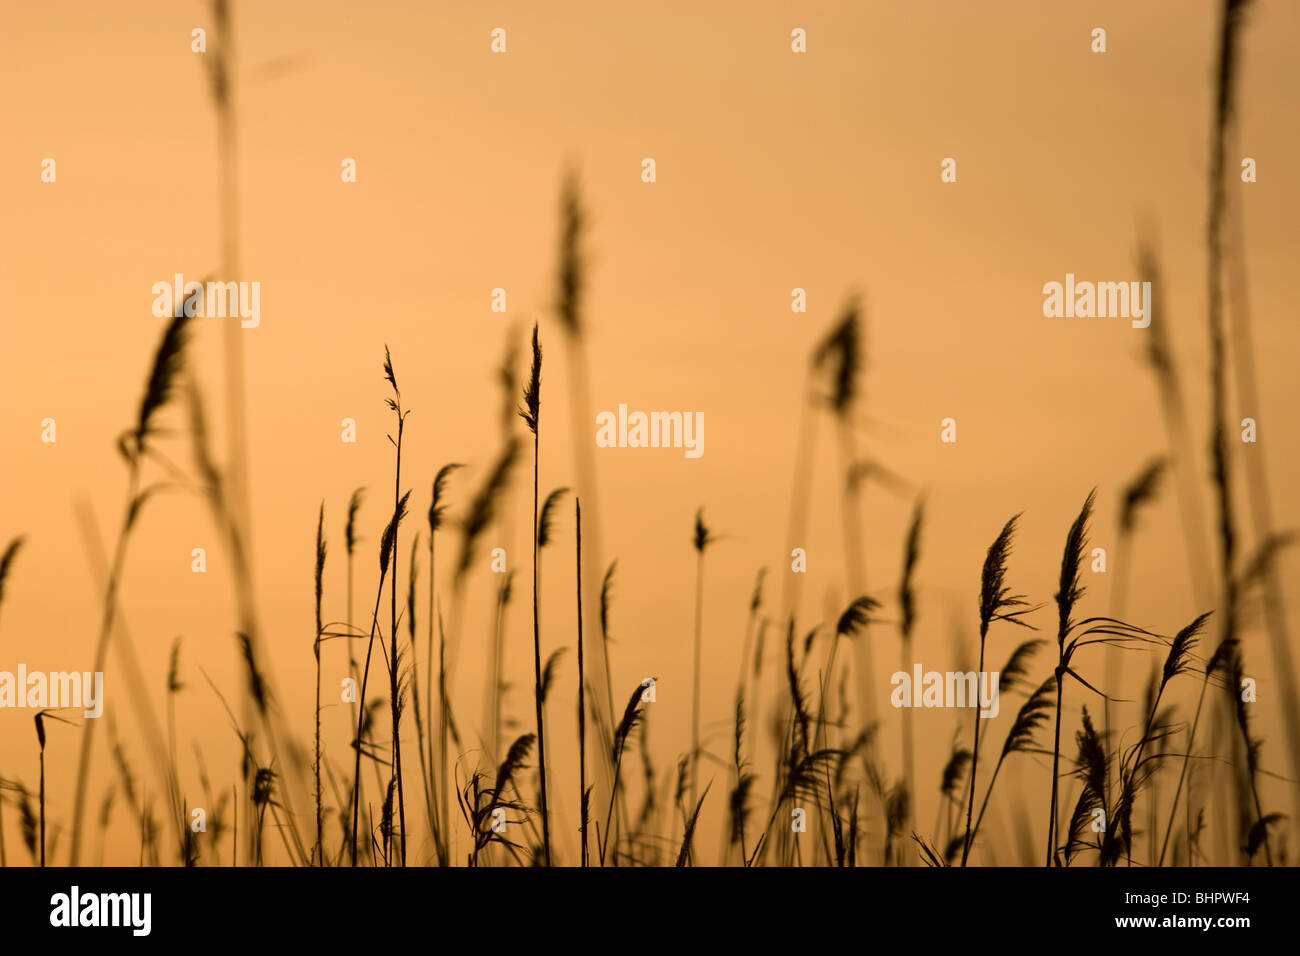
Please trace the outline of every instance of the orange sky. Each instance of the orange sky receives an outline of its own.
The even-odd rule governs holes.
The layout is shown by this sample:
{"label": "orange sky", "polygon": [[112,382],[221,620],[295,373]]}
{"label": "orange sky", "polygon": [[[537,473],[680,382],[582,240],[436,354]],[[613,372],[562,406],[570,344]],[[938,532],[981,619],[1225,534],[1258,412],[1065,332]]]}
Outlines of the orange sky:
{"label": "orange sky", "polygon": [[[863,297],[867,360],[858,442],[911,488],[868,487],[862,516],[868,586],[889,621],[912,497],[927,492],[916,659],[929,668],[952,667],[954,632],[972,639],[982,555],[1009,515],[1024,511],[1009,580],[1036,602],[1051,601],[1064,534],[1090,488],[1100,489],[1093,544],[1112,549],[1118,492],[1166,442],[1154,380],[1142,362],[1143,332],[1118,319],[1044,319],[1041,286],[1064,277],[1132,281],[1138,223],[1154,223],[1166,278],[1165,311],[1206,476],[1205,182],[1216,4],[867,3],[490,4],[288,2],[237,4],[242,275],[261,284],[261,325],[239,333],[245,350],[258,610],[282,704],[305,742],[312,726],[312,540],[321,499],[327,514],[326,620],[345,617],[342,522],[351,489],[369,487],[357,577],[358,607],[372,601],[377,544],[392,483],[382,350],[389,345],[409,417],[402,471],[422,518],[434,472],[448,460],[469,463],[450,484],[454,518],[499,449],[497,365],[513,322],[523,364],[523,328],[540,318],[545,355],[541,491],[574,483],[563,333],[551,315],[561,173],[576,164],[590,218],[587,316],[592,408],[703,411],[706,454],[693,461],[677,450],[597,449],[604,561],[618,560],[612,627],[615,700],[651,673],[660,679],[650,732],[661,773],[689,744],[694,572],[690,536],[697,507],[720,537],[707,556],[704,671],[706,743],[725,754],[745,611],[757,568],[769,567],[769,606],[779,598],[805,360],[852,290]],[[73,508],[84,497],[111,547],[126,479],[113,442],[134,417],[162,322],[151,315],[153,282],[213,273],[219,260],[216,129],[203,62],[190,49],[190,30],[212,25],[205,4],[139,0],[123,5],[53,0],[0,6],[0,542],[27,535],[0,609],[0,669],[90,669],[100,609]],[[1295,5],[1259,2],[1244,33],[1237,151],[1258,161],[1258,183],[1228,182],[1243,212],[1261,409],[1229,405],[1228,419],[1257,418],[1260,442],[1232,450],[1266,459],[1277,527],[1300,523],[1292,488],[1300,463],[1284,412],[1295,406],[1290,279],[1297,253],[1297,175]],[[202,501],[182,492],[152,501],[128,561],[122,611],[161,709],[169,645],[184,635],[177,738],[199,741],[214,779],[235,775],[237,744],[199,667],[229,695],[238,688],[228,562]],[[510,713],[531,726],[526,486],[521,479],[511,504],[514,535],[490,534],[470,585],[458,699],[466,720],[478,720],[491,592],[487,551],[501,542],[521,577],[509,617]],[[1169,634],[1214,603],[1190,594],[1172,482],[1141,521],[1128,604],[1133,621]],[[836,449],[825,423],[819,439],[804,618],[846,604]],[[573,645],[571,511],[567,506],[543,594],[543,648]],[[571,651],[554,720],[556,796],[567,860],[576,856]],[[956,713],[919,711],[919,822],[928,827]],[[1263,628],[1254,625],[1245,645],[1261,686],[1257,721],[1269,770],[1287,773]],[[38,758],[27,711],[0,712],[0,775],[34,785]],[[78,730],[50,730],[51,818],[69,819]],[[220,319],[201,319],[194,347],[209,399],[219,408]],[[122,686],[109,671],[106,700],[142,773],[145,759]],[[880,702],[898,654],[892,626],[872,630]],[[137,831],[119,806],[107,856],[134,863]],[[1107,612],[1112,572],[1086,576],[1085,613]],[[92,815],[113,776],[100,735],[89,796]],[[334,760],[347,758],[345,707],[325,714]],[[1012,788],[1038,794],[1046,765],[1026,759]],[[716,849],[721,797],[704,811],[706,860]],[[883,731],[885,765],[898,774],[897,721]],[[191,548],[208,548],[209,574],[190,573]],[[990,654],[1001,661],[1019,635],[994,634]],[[1150,662],[1138,657],[1126,686],[1135,697]],[[191,746],[181,745],[181,775],[197,786]],[[768,702],[776,691],[776,641],[769,636]],[[507,29],[508,53],[491,54],[489,31]],[[1107,29],[1108,53],[1089,52],[1093,27]],[[338,440],[343,417],[359,423],[355,446]],[[958,443],[940,443],[939,422],[957,420]],[[342,158],[357,159],[358,183],[340,182]],[[808,313],[790,312],[792,288],[807,289]],[[940,183],[942,158],[957,159],[958,182]],[[1284,811],[1288,791],[1273,781],[1265,799]],[[808,53],[790,52],[792,28],[807,30]],[[489,310],[495,287],[508,290],[508,314]],[[58,443],[39,441],[45,417],[57,420]],[[1212,495],[1200,482],[1202,521],[1210,529]],[[658,182],[641,182],[642,158],[656,159]],[[42,158],[57,160],[57,182],[41,182]],[[1287,554],[1281,579],[1294,585],[1300,565]]]}

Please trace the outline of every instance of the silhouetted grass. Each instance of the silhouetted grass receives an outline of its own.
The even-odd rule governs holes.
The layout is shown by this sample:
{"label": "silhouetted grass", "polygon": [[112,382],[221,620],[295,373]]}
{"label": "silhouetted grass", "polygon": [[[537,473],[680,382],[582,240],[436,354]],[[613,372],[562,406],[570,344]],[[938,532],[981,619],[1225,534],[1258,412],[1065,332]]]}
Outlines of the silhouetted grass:
{"label": "silhouetted grass", "polygon": [[534,692],[539,760],[539,797],[545,866],[551,866],[550,826],[547,799],[546,752],[544,729],[544,685],[541,654],[538,579],[538,557],[543,538],[550,530],[544,521],[539,522],[539,493],[541,378],[542,352],[539,339],[538,327],[534,325],[532,336],[532,362],[529,382],[524,391],[525,406],[519,411],[534,438],[533,512],[532,551],[533,573],[533,633],[535,680]]}
{"label": "silhouetted grass", "polygon": [[[1056,593],[1058,654],[1051,674],[1035,688],[1026,678],[1038,641],[1022,641],[1003,666],[1000,691],[1030,692],[1012,721],[975,813],[983,739],[977,706],[970,750],[954,745],[942,772],[934,833],[927,839],[912,831],[916,792],[912,713],[900,714],[902,779],[890,777],[871,749],[887,722],[875,722],[867,630],[881,604],[867,594],[860,489],[870,469],[857,450],[865,352],[860,308],[853,298],[814,353],[804,390],[831,413],[839,439],[843,562],[827,605],[837,605],[836,586],[858,596],[833,622],[799,620],[798,575],[787,576],[781,618],[771,621],[761,613],[762,572],[749,605],[731,724],[730,786],[719,860],[758,863],[856,865],[864,837],[870,863],[901,863],[903,838],[911,831],[920,859],[934,866],[968,863],[1003,764],[1013,753],[1049,754],[1035,737],[1053,719],[1046,865],[1132,860],[1138,813],[1162,811],[1157,772],[1175,732],[1170,687],[1176,677],[1195,673],[1202,685],[1157,857],[1158,826],[1148,827],[1151,861],[1163,865],[1186,788],[1188,862],[1197,860],[1189,773],[1208,685],[1223,683],[1234,755],[1206,754],[1232,766],[1237,777],[1243,863],[1286,851],[1273,837],[1282,816],[1263,809],[1261,743],[1242,695],[1246,595],[1262,587],[1269,615],[1278,615],[1273,562],[1287,539],[1257,519],[1255,553],[1243,561],[1227,420],[1229,348],[1250,348],[1228,337],[1221,292],[1225,175],[1244,0],[1225,0],[1216,82],[1207,231],[1212,483],[1216,498],[1220,588],[1218,649],[1203,667],[1194,652],[1207,612],[1169,639],[1125,622],[1138,510],[1152,503],[1165,465],[1177,472],[1192,583],[1199,585],[1195,499],[1183,407],[1164,320],[1153,321],[1147,354],[1159,378],[1172,447],[1135,477],[1121,494],[1111,616],[1078,618],[1084,594],[1081,572],[1096,495],[1090,493],[1067,534]],[[541,552],[551,542],[565,487],[540,500],[541,346],[534,324],[531,369],[520,414],[533,436],[533,660],[536,733],[520,735],[502,756],[503,620],[513,577],[498,584],[482,738],[486,760],[455,784],[448,761],[467,756],[452,706],[466,585],[489,530],[495,527],[522,444],[511,432],[458,522],[461,548],[451,574],[450,634],[444,628],[434,542],[445,521],[448,464],[434,478],[428,517],[428,625],[422,710],[416,635],[419,535],[412,536],[405,609],[409,647],[399,645],[399,531],[412,494],[400,489],[405,411],[387,348],[383,368],[396,418],[393,512],[381,539],[378,583],[364,668],[358,670],[351,639],[366,633],[353,619],[353,562],[361,489],[353,493],[346,516],[348,626],[341,636],[323,622],[325,542],[323,501],[318,514],[315,573],[315,700],[312,768],[315,838],[309,851],[300,838],[289,795],[305,793],[305,755],[281,723],[256,624],[242,442],[242,383],[238,355],[227,354],[228,460],[219,468],[209,448],[197,384],[189,383],[197,476],[231,552],[245,706],[255,709],[242,728],[230,714],[242,751],[243,797],[232,787],[234,865],[239,865],[239,802],[245,802],[245,865],[263,865],[277,833],[290,863],[323,866],[370,849],[371,864],[408,862],[401,724],[407,693],[413,698],[419,762],[434,861],[450,866],[454,838],[468,832],[468,865],[554,864],[551,826],[571,825],[549,805],[545,700],[568,684],[560,647],[544,657],[540,630]],[[599,589],[589,586],[602,564],[589,425],[584,211],[571,177],[563,194],[554,311],[569,345],[575,481],[589,515],[575,499],[577,650],[576,700],[581,866],[592,864],[588,832],[592,798],[606,798],[588,778],[588,720],[597,734],[608,801],[596,828],[598,865],[693,865],[700,861],[701,775],[707,732],[702,722],[705,550],[716,539],[697,512],[692,542],[696,559],[690,748],[659,784],[652,766],[640,684],[615,724],[610,657],[611,562]],[[135,420],[117,443],[128,470],[124,515],[108,573],[96,652],[96,670],[122,617],[118,602],[128,543],[160,481],[150,480],[166,428],[161,419],[185,370],[187,327],[182,311],[162,335]],[[352,703],[354,773],[336,784],[321,723],[322,640],[347,636],[349,675],[360,676],[360,697]],[[983,676],[992,623],[1019,623],[1036,607],[1006,584],[1017,516],[1007,522],[985,556],[979,598],[979,671]],[[1117,754],[1124,731],[1111,723],[1120,648],[1167,650],[1146,697],[1135,742]],[[174,698],[181,691],[178,638],[168,670],[167,799],[179,824],[182,861],[219,860],[223,823],[215,813],[212,837],[201,844],[184,825],[188,804],[179,787]],[[35,805],[18,782],[0,783],[0,811],[12,801],[32,860],[46,861],[45,718],[60,719],[44,710],[36,715],[41,777]],[[918,499],[907,530],[897,593],[902,664],[908,670],[918,629],[917,575],[923,507]],[[157,792],[136,781],[117,739],[112,741],[124,804],[139,824],[141,862],[158,859]],[[790,548],[805,546],[817,415],[802,407],[790,520]],[[228,6],[214,0],[224,48],[210,64],[227,160],[234,156]],[[1099,732],[1086,705],[1075,733],[1077,756],[1062,775],[1063,698],[1069,682],[1103,697],[1104,725]],[[760,704],[764,636],[769,625],[785,630],[783,694],[764,710]],[[71,832],[71,862],[78,863],[91,748],[89,724],[82,737]],[[639,726],[644,769],[641,813],[629,819],[623,759]],[[365,698],[376,638],[388,668],[388,700]],[[362,757],[373,765],[378,806],[367,803],[369,838],[360,838]],[[762,830],[751,828],[755,786],[766,770],[774,787]],[[1093,643],[1106,649],[1106,675],[1099,688],[1077,658]],[[847,693],[848,668],[835,669],[840,639],[855,640],[857,694]],[[810,807],[811,835],[794,834],[781,818],[795,803]],[[539,777],[536,793],[524,798],[518,778],[535,742]],[[22,540],[16,537],[0,556],[0,605]],[[340,820],[337,846],[326,833],[328,774]],[[771,766],[760,765],[754,728],[772,726]],[[388,757],[374,738],[386,702],[392,726]],[[1011,803],[1020,844],[1031,836],[1019,794]],[[99,812],[100,850],[117,788],[109,788]],[[378,616],[386,583],[390,589],[387,650]],[[498,831],[499,810],[536,841]],[[448,813],[454,791],[467,831],[453,830]],[[508,353],[502,376],[515,403],[514,355]],[[1073,804],[1064,841],[1059,837],[1062,799]],[[1217,828],[1231,801],[1216,800],[1208,808]],[[1152,252],[1143,246],[1142,273],[1159,277]],[[1088,825],[1099,808],[1108,824],[1094,840]],[[582,633],[599,612],[600,642]],[[215,803],[200,759],[205,804]],[[1297,747],[1289,701],[1284,726]],[[228,228],[224,268],[234,261]],[[5,865],[4,827],[0,820],[0,865]]]}
{"label": "silhouetted grass", "polygon": [[[982,680],[987,633],[992,623],[1002,621],[1028,626],[1019,618],[1033,610],[1023,596],[1014,594],[1006,584],[1007,567],[1017,519],[1017,515],[1009,519],[987,551],[982,571],[979,601],[979,666],[976,672],[977,681]],[[979,706],[973,712],[973,740],[969,778],[967,816],[961,864],[965,867],[973,838],[972,819],[979,750]]]}

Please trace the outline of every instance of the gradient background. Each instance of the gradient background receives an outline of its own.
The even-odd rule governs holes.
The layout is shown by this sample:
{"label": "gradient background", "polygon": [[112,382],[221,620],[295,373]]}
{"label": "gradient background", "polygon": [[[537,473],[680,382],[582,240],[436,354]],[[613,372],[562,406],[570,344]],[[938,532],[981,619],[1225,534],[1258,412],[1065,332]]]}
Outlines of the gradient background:
{"label": "gradient background", "polygon": [[[786,530],[805,359],[852,289],[863,295],[867,362],[858,445],[911,487],[868,486],[862,515],[869,585],[889,620],[913,495],[927,491],[916,658],[931,670],[973,665],[980,562],[1005,519],[1023,510],[1009,582],[1037,602],[1052,600],[1065,532],[1090,488],[1100,489],[1092,542],[1113,552],[1117,493],[1167,441],[1142,335],[1124,320],[1043,318],[1041,285],[1051,279],[1132,280],[1138,223],[1155,227],[1165,275],[1164,309],[1192,423],[1199,476],[1209,475],[1204,219],[1217,4],[870,3],[455,4],[282,2],[237,5],[241,278],[262,282],[261,328],[243,331],[259,617],[282,708],[307,743],[312,722],[313,531],[322,498],[327,518],[326,621],[345,617],[342,523],[351,489],[365,484],[356,606],[373,601],[374,557],[392,483],[382,348],[390,346],[408,420],[402,472],[423,517],[434,471],[448,460],[469,463],[450,483],[455,518],[500,447],[497,367],[511,327],[525,368],[524,327],[540,318],[544,343],[542,491],[574,482],[562,332],[551,316],[561,172],[577,165],[589,214],[587,319],[593,407],[704,411],[705,456],[688,461],[679,450],[597,450],[604,560],[618,559],[611,632],[615,701],[646,675],[660,679],[650,731],[657,769],[667,773],[689,742],[696,507],[721,538],[707,555],[703,678],[706,743],[726,754],[746,604],[761,565],[773,614],[789,564]],[[26,534],[0,613],[0,669],[90,669],[101,608],[72,507],[87,498],[111,547],[126,478],[113,441],[135,414],[162,322],[151,315],[153,282],[213,273],[220,257],[215,111],[190,29],[213,26],[207,5],[144,0],[116,3],[2,0],[0,33],[0,543]],[[1243,186],[1228,155],[1229,198],[1243,203],[1261,408],[1228,407],[1229,422],[1256,417],[1260,443],[1230,450],[1266,458],[1277,528],[1297,525],[1293,276],[1297,249],[1296,5],[1260,1],[1243,33],[1237,153],[1258,160],[1259,183]],[[170,643],[184,635],[177,719],[181,773],[195,801],[195,740],[218,787],[237,779],[238,744],[199,667],[232,699],[240,686],[227,559],[203,501],[183,492],[154,500],[133,542],[122,592],[122,609],[161,710]],[[477,725],[493,587],[486,551],[504,545],[520,575],[509,618],[507,713],[531,728],[527,529],[529,453],[521,462],[506,529],[489,532],[470,588],[456,704],[462,723]],[[1216,600],[1190,592],[1173,484],[1168,480],[1137,533],[1128,618],[1170,634]],[[822,425],[804,585],[804,627],[845,605],[836,449]],[[568,863],[577,855],[571,651],[549,722],[557,853]],[[930,826],[953,732],[969,737],[967,712],[916,710],[920,827]],[[571,502],[544,571],[543,648],[573,646]],[[1288,774],[1263,629],[1248,612],[1244,656],[1261,698],[1253,713],[1266,771]],[[35,788],[38,758],[29,710],[0,711],[0,773]],[[47,761],[51,827],[70,819],[78,730],[52,725]],[[999,793],[1032,801],[1034,834],[1043,832],[1049,761],[1023,757],[998,781]],[[220,430],[220,319],[198,320],[193,352]],[[139,773],[148,767],[111,658],[106,701]],[[984,862],[1016,862],[1005,840],[1011,804],[995,795],[986,824]],[[119,795],[105,859],[134,864],[139,834]],[[899,653],[893,627],[872,629],[879,702]],[[114,774],[101,727],[88,796],[88,827]],[[713,860],[727,776],[719,777],[704,810],[700,854]],[[350,765],[346,706],[323,713],[328,755]],[[1084,613],[1106,613],[1114,570],[1085,574]],[[899,772],[897,716],[890,713],[880,739],[891,779]],[[1292,784],[1266,779],[1264,809],[1290,810]],[[326,646],[326,701],[345,671],[338,643]],[[995,629],[989,645],[994,667],[1024,635]],[[1153,659],[1133,655],[1125,688],[1137,696]],[[773,700],[781,656],[771,631],[764,700]],[[4,815],[11,862],[24,860],[14,813]],[[1079,693],[1068,693],[1063,742],[1078,724]],[[191,548],[207,547],[209,573],[190,573]],[[957,419],[959,443],[940,444],[939,420]],[[508,54],[490,54],[490,29],[508,30]],[[1092,27],[1107,28],[1109,53],[1089,52]],[[509,314],[489,311],[493,287],[508,289]],[[357,419],[359,443],[339,442],[341,418]],[[808,314],[790,312],[791,288],[808,290]],[[342,158],[357,158],[358,183],[339,182]],[[807,30],[808,54],[789,52],[793,27]],[[958,183],[940,183],[939,162],[957,159]],[[58,444],[40,442],[42,418],[57,419]],[[657,159],[658,183],[640,182],[643,156]],[[1208,535],[1214,499],[1201,481],[1202,520]],[[441,538],[440,573],[452,564],[454,534]],[[57,184],[39,181],[45,156],[58,160]],[[1300,564],[1287,552],[1281,580],[1294,586]],[[412,821],[413,858],[429,850]],[[1243,551],[1254,549],[1242,498]],[[1017,699],[990,731],[999,742]],[[1033,618],[1051,636],[1054,608]],[[1046,650],[1029,676],[1047,675]]]}

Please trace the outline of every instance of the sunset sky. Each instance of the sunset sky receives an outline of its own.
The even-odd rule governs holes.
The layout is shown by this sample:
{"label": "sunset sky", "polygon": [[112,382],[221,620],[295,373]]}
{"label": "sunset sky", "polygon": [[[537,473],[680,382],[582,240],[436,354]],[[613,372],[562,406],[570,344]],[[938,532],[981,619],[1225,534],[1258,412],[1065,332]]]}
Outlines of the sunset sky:
{"label": "sunset sky", "polygon": [[[667,774],[690,741],[697,508],[718,539],[706,552],[702,714],[707,748],[727,761],[735,684],[754,576],[766,566],[765,612],[776,617],[790,564],[787,529],[807,359],[854,293],[862,306],[866,361],[854,430],[859,451],[901,479],[866,485],[860,517],[868,593],[884,603],[869,638],[881,706],[898,663],[896,587],[913,501],[925,493],[915,661],[933,670],[973,669],[981,561],[1005,520],[1023,511],[1008,578],[1015,591],[1051,604],[1066,532],[1090,489],[1099,489],[1091,542],[1112,558],[1106,574],[1084,573],[1083,615],[1110,613],[1117,509],[1123,488],[1168,442],[1143,331],[1123,319],[1044,318],[1043,284],[1065,278],[1134,282],[1139,235],[1156,238],[1165,282],[1157,292],[1188,406],[1203,535],[1212,542],[1205,231],[1217,3],[1042,3],[527,3],[236,1],[240,276],[261,283],[261,325],[244,330],[256,606],[281,709],[309,748],[314,688],[312,574],[317,508],[326,513],[325,621],[346,619],[343,525],[350,493],[366,486],[356,570],[356,619],[373,604],[379,536],[392,508],[392,419],[381,365],[388,346],[406,409],[401,484],[414,490],[400,548],[401,580],[440,465],[466,462],[450,481],[450,519],[458,519],[502,446],[499,366],[509,337],[525,381],[528,328],[540,321],[543,363],[540,492],[575,484],[573,442],[594,445],[603,566],[617,558],[610,627],[615,707],[643,677],[658,678],[649,731],[657,772]],[[193,28],[215,32],[208,6],[195,0],[4,0],[0,19],[0,545],[25,535],[0,605],[0,670],[91,670],[103,601],[75,508],[90,506],[106,550],[116,542],[127,475],[115,441],[134,421],[164,321],[152,315],[153,283],[216,274],[221,257],[217,129],[204,56],[190,51]],[[1276,529],[1300,526],[1297,480],[1294,265],[1300,252],[1300,135],[1294,122],[1300,6],[1261,0],[1248,16],[1241,49],[1238,130],[1227,161],[1229,203],[1240,204],[1260,407],[1227,403],[1243,555],[1256,548],[1242,469],[1247,455],[1265,460]],[[229,557],[202,498],[184,487],[152,498],[129,549],[120,608],[161,715],[171,643],[183,636],[176,728],[181,776],[195,804],[198,746],[216,787],[238,779],[239,742],[205,676],[233,702],[241,691]],[[595,448],[595,423],[573,435],[565,335],[554,314],[561,180],[576,169],[584,208],[591,409],[703,412],[706,450]],[[486,535],[468,585],[456,703],[461,723],[478,728],[494,589],[489,550],[502,546],[517,577],[507,620],[508,710],[519,734],[531,729],[530,438],[518,417],[511,426],[526,443],[504,521]],[[566,646],[548,734],[558,853],[577,859],[572,499],[543,558],[542,652]],[[1167,635],[1216,605],[1215,593],[1192,594],[1174,481],[1142,515],[1129,569],[1128,619]],[[820,417],[800,635],[848,605],[840,497],[844,476],[829,416]],[[969,711],[917,710],[918,828],[930,828],[954,731],[969,737]],[[1258,599],[1245,607],[1245,662],[1260,686],[1255,722],[1268,771],[1289,774]],[[46,760],[51,823],[69,826],[80,729],[51,724]],[[0,711],[0,775],[35,789],[39,755],[28,710]],[[109,656],[105,706],[145,787],[163,805],[115,657]],[[325,646],[326,751],[350,775],[348,707],[337,702],[346,659],[337,641]],[[192,348],[224,456],[220,318],[201,318]],[[714,861],[729,780],[725,765],[705,760],[701,855]],[[1032,804],[1037,845],[1050,761],[1027,757],[998,786]],[[765,752],[781,672],[780,627],[769,629],[758,732]],[[104,858],[135,864],[139,832],[120,795]],[[986,862],[1011,863],[1009,802],[994,797]],[[88,792],[88,827],[115,773],[101,725]],[[182,404],[165,410],[167,456],[193,475]],[[881,758],[892,780],[899,772],[898,715],[884,712]],[[1155,656],[1126,656],[1124,695],[1138,700]],[[1279,566],[1294,632],[1300,559],[1286,551]],[[999,664],[1025,634],[995,626],[988,653]],[[439,537],[439,593],[456,554],[455,528]],[[1269,779],[1264,802],[1289,814],[1293,785]],[[1063,737],[1073,738],[1083,696],[1068,692]],[[422,547],[417,630],[426,628],[427,554]],[[4,814],[10,859],[22,859],[15,814]],[[1257,444],[1236,441],[1243,417],[1257,420]],[[1046,647],[1029,671],[1035,685],[1051,670]],[[1054,606],[1029,619],[1053,638]],[[1257,161],[1258,182],[1240,182],[1240,158]],[[190,572],[194,547],[207,549],[207,574]],[[411,850],[430,851],[416,812]],[[1107,52],[1091,53],[1093,28],[1106,29]],[[956,159],[957,182],[940,182],[943,159]],[[357,422],[356,444],[339,440],[344,418]],[[793,289],[806,289],[807,313],[791,312]],[[340,181],[343,159],[356,159],[357,182]],[[490,51],[494,27],[506,30],[506,53]],[[806,30],[807,53],[791,52],[793,29]],[[956,420],[957,442],[939,440],[944,418]],[[493,289],[507,290],[507,312],[491,311]],[[57,422],[57,442],[41,441],[43,419]],[[642,159],[655,159],[657,181],[642,182]],[[56,160],[57,181],[42,182],[44,158]]]}

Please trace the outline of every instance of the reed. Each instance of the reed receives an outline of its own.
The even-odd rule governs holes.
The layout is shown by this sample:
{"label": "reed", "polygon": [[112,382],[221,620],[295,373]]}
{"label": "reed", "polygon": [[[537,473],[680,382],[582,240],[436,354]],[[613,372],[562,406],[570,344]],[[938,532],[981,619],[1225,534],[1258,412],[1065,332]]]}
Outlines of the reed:
{"label": "reed", "polygon": [[[587,505],[586,579],[583,588],[587,603],[583,613],[589,621],[599,612],[594,600],[600,592],[598,578],[604,565],[600,500],[593,444],[588,440],[592,417],[589,343],[591,324],[586,308],[589,278],[585,243],[590,221],[582,199],[580,179],[576,167],[564,173],[559,200],[559,235],[552,310],[564,333],[566,352],[566,378],[569,400],[575,492]],[[590,642],[588,650],[594,655],[592,669],[598,686],[591,700],[593,721],[606,733],[606,746],[601,748],[599,787],[608,787],[613,793],[612,732],[615,718],[612,671],[606,637],[603,629],[600,641]],[[599,799],[603,792],[598,788],[596,794]]]}
{"label": "reed", "polygon": [[[398,543],[400,521],[393,525],[393,537],[391,543],[392,576],[390,580],[390,629],[389,633],[391,649],[389,661],[390,695],[392,730],[393,778],[396,784],[397,804],[397,824],[400,828],[399,858],[403,867],[407,861],[407,834],[402,765],[400,728],[403,696],[400,687],[400,660],[397,640],[398,626]],[[387,436],[395,449],[394,488],[394,511],[404,510],[404,501],[400,488],[402,444],[405,420],[409,412],[402,409],[400,391],[396,381],[389,351],[385,345],[384,373],[394,395],[385,402],[395,414],[397,437]]]}
{"label": "reed", "polygon": [[[644,691],[644,684],[638,684],[628,701],[619,724],[614,732],[612,762],[615,769],[612,789],[603,832],[597,834],[600,866],[604,867],[610,839],[610,830],[614,808],[614,795],[618,790],[618,783],[624,754],[629,736],[641,719],[640,705]],[[615,863],[617,859],[617,847],[615,847]]]}
{"label": "reed", "polygon": [[[426,747],[430,779],[430,794],[433,836],[436,856],[440,866],[450,865],[445,831],[441,826],[442,818],[439,813],[441,789],[434,759],[434,725],[432,709],[433,701],[434,622],[439,613],[436,598],[436,535],[444,524],[447,505],[445,501],[446,487],[451,475],[464,465],[454,462],[443,465],[436,474],[431,490],[431,503],[427,518],[429,562],[429,606],[426,663],[426,724],[428,736]],[[442,698],[445,691],[445,670],[443,666],[443,655],[439,653],[438,693],[441,713],[443,709]]]}
{"label": "reed", "polygon": [[703,624],[704,576],[704,552],[715,538],[703,521],[701,508],[696,514],[692,542],[696,555],[696,584],[695,595],[692,712],[692,726],[690,776],[690,803],[695,806],[698,801],[698,770],[701,751],[700,718]]}
{"label": "reed", "polygon": [[537,325],[534,325],[532,336],[532,362],[529,382],[524,392],[524,406],[519,410],[534,438],[533,511],[532,554],[533,570],[533,634],[535,686],[534,692],[539,760],[539,800],[542,823],[543,855],[546,867],[551,865],[550,825],[547,800],[546,749],[544,730],[544,687],[541,656],[538,577],[539,567],[538,559],[543,528],[539,520],[539,484],[541,381],[542,354]]}
{"label": "reed", "polygon": [[576,608],[578,676],[576,697],[577,701],[577,720],[579,775],[580,836],[581,841],[580,866],[586,868],[589,864],[588,824],[590,791],[587,785],[586,768],[586,726],[585,703],[586,685],[583,634],[582,577],[582,531],[581,500],[575,496],[575,546],[576,564],[575,583],[577,598]]}
{"label": "reed", "polygon": [[[919,498],[915,504],[907,535],[898,594],[900,617],[899,621],[901,668],[906,673],[910,668],[913,660],[912,639],[916,618],[917,603],[913,578],[920,554],[920,536],[924,511],[924,498]],[[916,796],[913,742],[913,725],[911,708],[904,708],[902,716],[902,740],[903,778],[908,812],[902,828],[909,832],[912,828],[912,810]]]}
{"label": "reed", "polygon": [[313,763],[316,840],[311,859],[319,866],[324,866],[324,837],[321,774],[321,642],[324,629],[322,619],[323,576],[326,554],[326,546],[323,529],[324,517],[324,503],[322,502],[319,513],[315,552],[315,616],[316,630],[313,648],[315,667],[314,755]]}
{"label": "reed", "polygon": [[24,541],[21,535],[11,540],[0,557],[0,609],[3,605],[5,583],[10,574],[17,555]]}
{"label": "reed", "polygon": [[1116,799],[1113,813],[1109,815],[1105,844],[1102,849],[1102,863],[1114,863],[1122,853],[1131,858],[1132,836],[1132,816],[1137,795],[1154,771],[1144,763],[1144,754],[1149,747],[1168,736],[1170,732],[1158,718],[1160,701],[1169,683],[1177,676],[1191,671],[1191,660],[1198,636],[1210,614],[1206,612],[1179,631],[1173,639],[1146,711],[1144,726],[1138,741],[1130,750],[1123,763],[1128,773],[1121,772],[1120,788]]}
{"label": "reed", "polygon": [[[986,639],[991,625],[996,621],[1003,621],[1029,627],[1021,618],[1033,609],[1023,595],[1014,594],[1006,583],[1007,568],[1017,520],[1021,516],[1017,515],[1008,520],[987,551],[982,571],[979,604],[979,667],[977,671],[977,681],[983,678]],[[969,795],[961,864],[964,868],[968,859],[973,837],[972,819],[979,750],[979,713],[977,707],[973,717],[973,738],[968,786]]]}
{"label": "reed", "polygon": [[[130,537],[138,522],[149,493],[149,489],[141,490],[143,464],[159,433],[158,415],[174,396],[184,363],[189,330],[183,303],[165,329],[155,353],[135,424],[119,437],[117,446],[127,465],[127,488],[122,518],[108,576],[96,645],[94,672],[102,672],[105,666],[109,640],[116,619],[118,598]],[[71,836],[70,865],[75,867],[79,863],[83,814],[93,748],[93,723],[88,723],[83,731],[77,768]]]}

